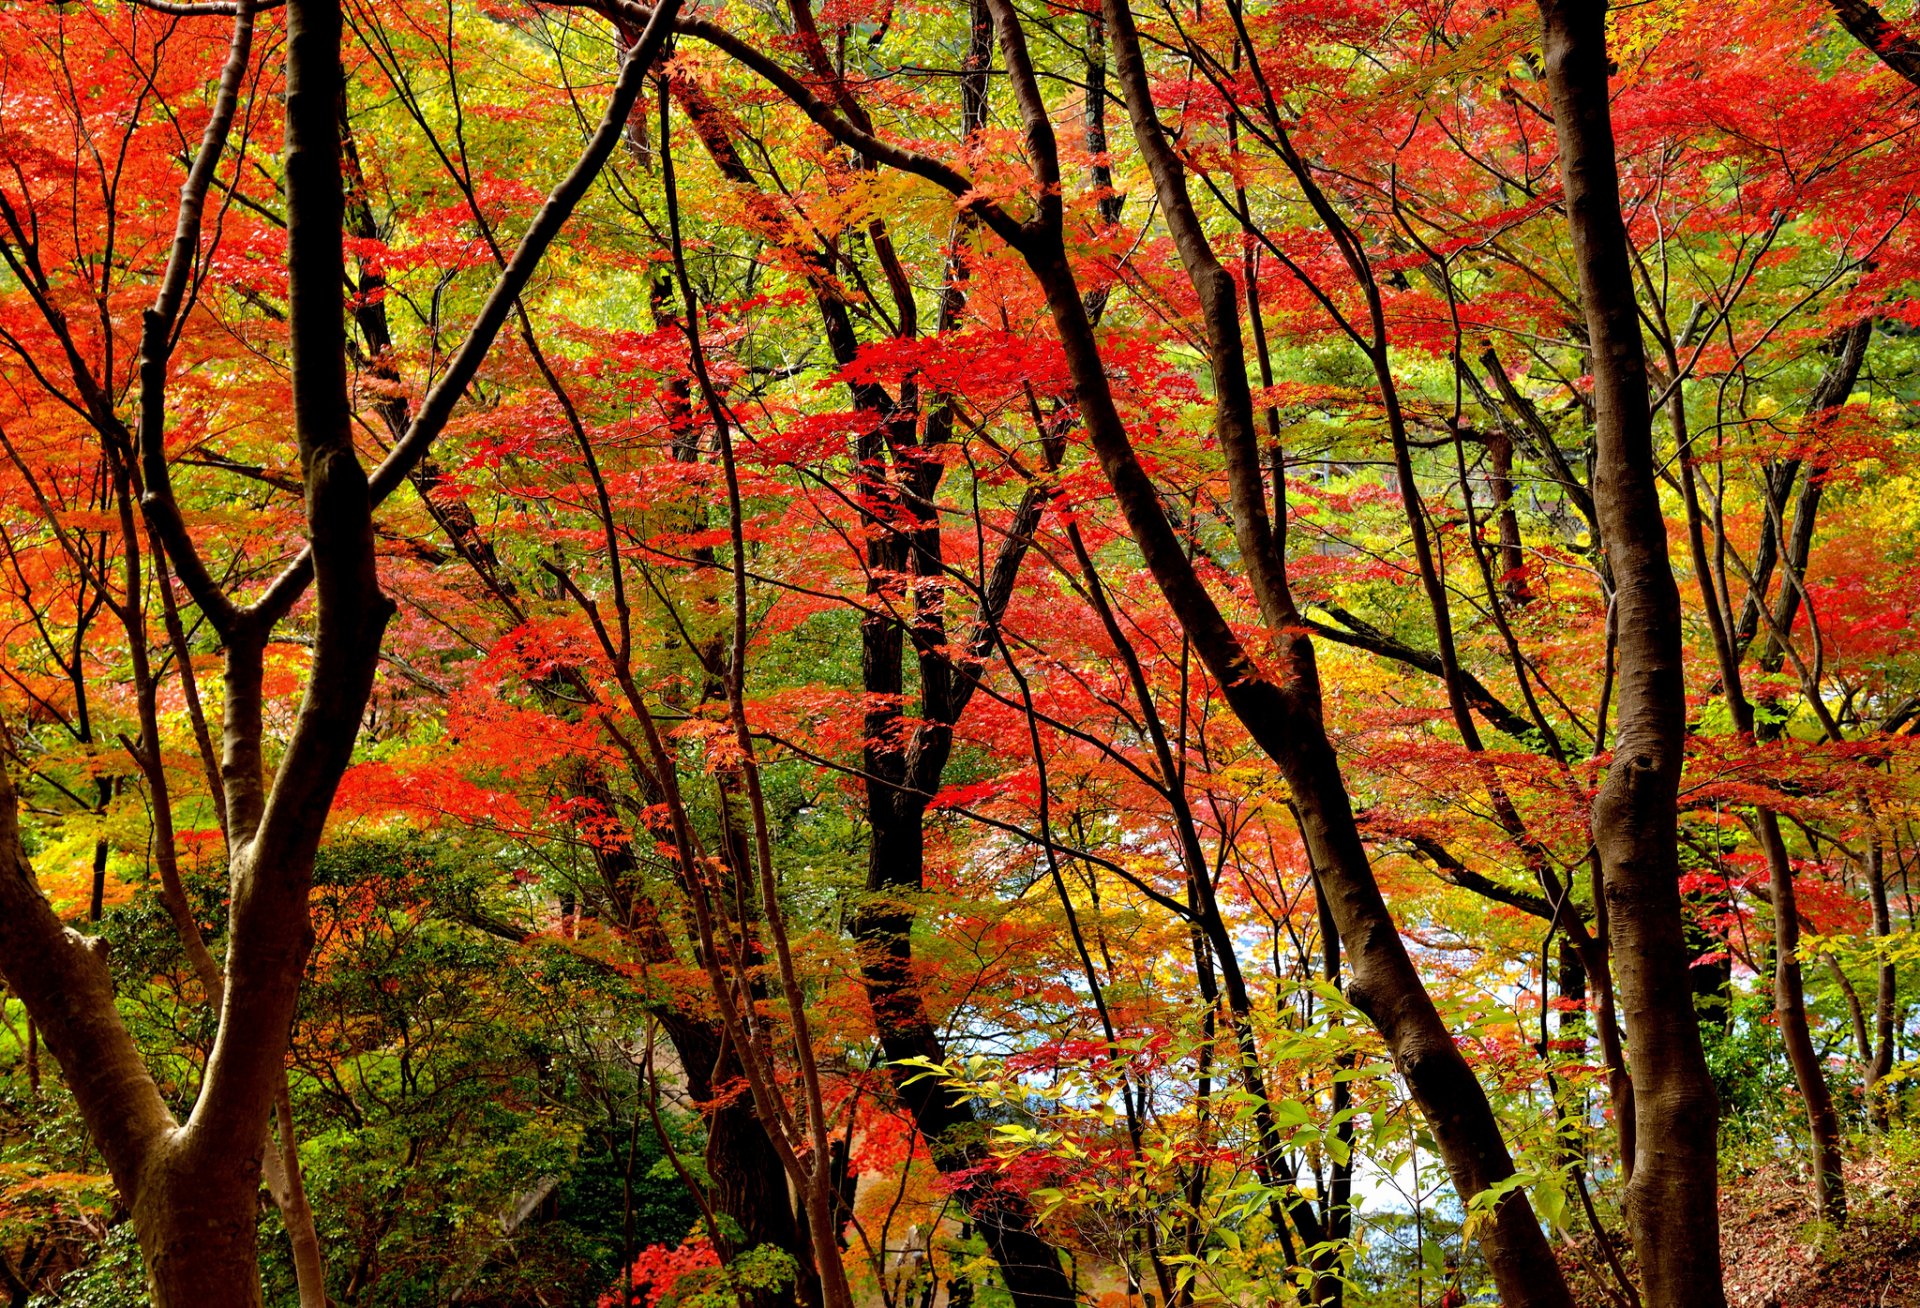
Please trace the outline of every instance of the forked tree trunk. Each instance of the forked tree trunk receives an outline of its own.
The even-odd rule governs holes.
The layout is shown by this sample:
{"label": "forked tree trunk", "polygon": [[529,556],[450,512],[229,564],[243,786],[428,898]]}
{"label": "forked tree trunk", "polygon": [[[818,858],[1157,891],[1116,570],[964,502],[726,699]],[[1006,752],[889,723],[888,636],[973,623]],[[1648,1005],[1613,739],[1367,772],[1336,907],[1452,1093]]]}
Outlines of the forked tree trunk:
{"label": "forked tree trunk", "polygon": [[[261,1301],[256,1259],[259,1177],[264,1131],[213,1126],[211,1115],[179,1126],[167,1109],[115,1006],[112,982],[102,954],[89,939],[63,926],[39,889],[20,839],[12,782],[0,771],[0,954],[10,986],[35,1016],[119,1191],[128,1205],[147,1267],[154,1308],[257,1308]],[[303,961],[304,950],[295,950],[293,964]]]}
{"label": "forked tree trunk", "polygon": [[[391,603],[378,590],[371,509],[418,464],[481,362],[538,260],[606,160],[669,28],[678,0],[667,0],[629,55],[611,105],[583,157],[542,208],[464,342],[422,405],[422,414],[370,479],[355,456],[346,374],[342,172],[335,118],[341,81],[339,0],[290,0],[286,7],[285,149],[292,430],[298,439],[309,545],[257,602],[243,607],[214,580],[173,497],[165,445],[166,353],[199,251],[199,212],[221,151],[217,141],[197,155],[182,193],[175,238],[154,308],[145,314],[140,364],[142,508],[182,582],[227,649],[222,779],[232,855],[228,949],[219,1029],[191,1115],[183,1125],[173,1117],[118,1014],[111,977],[96,943],[65,927],[40,891],[22,848],[12,785],[0,776],[0,970],[56,1057],[88,1130],[132,1216],[148,1267],[155,1308],[256,1308],[262,1301],[255,1254],[258,1192],[269,1114],[285,1082],[284,1053],[312,935],[307,902],[315,852],[367,704]],[[263,770],[262,668],[266,637],[310,585],[315,593],[313,658],[303,703],[270,786]]]}
{"label": "forked tree trunk", "polygon": [[1603,0],[1541,0],[1547,80],[1558,133],[1561,177],[1591,350],[1597,451],[1593,498],[1615,584],[1618,640],[1618,710],[1615,755],[1591,814],[1602,872],[1634,1087],[1636,1157],[1626,1195],[1627,1216],[1650,1308],[1722,1308],[1717,1208],[1717,1099],[1703,1056],[1691,998],[1678,878],[1677,796],[1685,729],[1679,596],[1667,554],[1667,535],[1655,481],[1647,373],[1619,195],[1609,107]]}
{"label": "forked tree trunk", "polygon": [[257,1263],[259,1152],[236,1148],[219,1157],[206,1157],[207,1152],[169,1143],[144,1170],[131,1210],[148,1273],[154,1308],[254,1308],[262,1303]]}

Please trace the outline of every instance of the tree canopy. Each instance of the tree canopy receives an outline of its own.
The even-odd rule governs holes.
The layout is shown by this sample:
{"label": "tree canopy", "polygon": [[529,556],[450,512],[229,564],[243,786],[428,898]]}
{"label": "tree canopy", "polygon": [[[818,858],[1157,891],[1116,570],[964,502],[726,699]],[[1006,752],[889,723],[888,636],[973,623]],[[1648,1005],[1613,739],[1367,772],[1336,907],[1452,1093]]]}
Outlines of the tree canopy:
{"label": "tree canopy", "polygon": [[[1830,1285],[1867,1285],[1920,1212],[1920,936],[1920,648],[1920,19],[1853,0],[1493,0],[1483,5],[1365,0],[823,0],[24,0],[0,4],[0,1271],[12,1305],[867,1308],[1270,1305],[1678,1308],[1830,1303],[1781,1268],[1822,1257]],[[1766,1186],[1793,1233],[1762,1257],[1744,1243]],[[1920,1276],[1910,1258],[1852,1304]]]}

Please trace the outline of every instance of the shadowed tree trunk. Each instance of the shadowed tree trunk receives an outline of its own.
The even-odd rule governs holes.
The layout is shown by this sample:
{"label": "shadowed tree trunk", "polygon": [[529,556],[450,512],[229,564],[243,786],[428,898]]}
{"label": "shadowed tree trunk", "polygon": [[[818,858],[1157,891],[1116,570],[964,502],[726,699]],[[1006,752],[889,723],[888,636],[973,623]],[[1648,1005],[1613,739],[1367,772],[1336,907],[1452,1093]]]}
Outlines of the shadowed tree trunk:
{"label": "shadowed tree trunk", "polygon": [[[1745,688],[1740,663],[1760,619],[1767,611],[1766,585],[1777,561],[1785,573],[1760,654],[1760,667],[1771,674],[1785,655],[1784,638],[1795,616],[1826,472],[1819,464],[1809,464],[1784,548],[1775,549],[1787,494],[1800,470],[1800,459],[1785,460],[1769,469],[1765,487],[1769,511],[1739,628],[1712,580],[1682,387],[1674,381],[1667,408],[1679,451],[1690,548],[1720,674],[1723,695],[1736,729],[1747,738],[1767,741],[1780,733],[1778,721],[1759,722]],[[1814,1045],[1806,1011],[1804,984],[1798,946],[1800,920],[1792,864],[1776,812],[1760,806],[1751,824],[1767,863],[1775,926],[1773,982],[1776,1022],[1806,1109],[1815,1160],[1815,1194],[1821,1217],[1843,1223],[1846,1206],[1840,1124],[1833,1096]],[[1809,407],[1809,422],[1818,423],[1846,402],[1862,365],[1872,330],[1871,320],[1863,320],[1837,336],[1837,359],[1815,388]],[[1680,370],[1671,338],[1663,337],[1669,374]],[[1731,961],[1718,969],[1694,968],[1694,976],[1730,977]],[[1687,931],[1695,938],[1709,934],[1690,924]]]}
{"label": "shadowed tree trunk", "polygon": [[1774,913],[1774,1000],[1776,1021],[1807,1113],[1814,1156],[1814,1190],[1820,1217],[1835,1224],[1844,1223],[1846,1206],[1840,1126],[1831,1090],[1812,1038],[1805,1005],[1805,991],[1799,944],[1801,923],[1791,861],[1775,812],[1761,807],[1754,815],[1754,828],[1769,868],[1769,885]]}
{"label": "shadowed tree trunk", "polygon": [[[765,1288],[742,1291],[749,1308],[774,1308],[781,1303],[818,1304],[822,1296],[811,1248],[795,1217],[783,1165],[747,1094],[737,1092],[741,1072],[717,1020],[682,996],[669,995],[654,1006],[706,1128],[705,1162],[713,1210],[739,1231],[719,1251],[725,1260],[759,1246],[773,1246],[793,1260],[796,1280],[787,1290]],[[421,500],[456,551],[514,626],[528,621],[519,591],[466,501],[452,494],[428,461],[411,478]],[[617,924],[649,965],[685,963],[641,888],[639,865],[628,842],[593,851],[611,922]],[[400,440],[412,421],[411,407],[399,392],[400,376],[387,359],[392,343],[381,276],[362,267],[354,315],[366,343],[369,369],[394,385],[395,393],[377,399],[377,408],[393,440]],[[699,436],[689,405],[690,385],[683,377],[671,386],[667,403],[674,435],[669,454],[678,463],[699,462]],[[343,114],[341,132],[350,183],[349,221],[355,236],[371,240],[382,236],[361,184],[354,137]],[[550,712],[577,719],[579,704],[595,702],[587,681],[568,672],[563,695],[558,684],[536,684],[534,689]],[[618,813],[612,790],[602,776],[587,770],[571,780],[573,794],[611,817]],[[670,272],[659,272],[650,290],[656,327],[676,326],[679,320]],[[730,828],[727,841],[736,874],[743,861],[744,833]],[[629,151],[638,154],[646,140],[633,129],[645,116],[636,106],[626,135]],[[636,44],[644,29],[613,19],[624,44]],[[660,800],[645,774],[634,778],[650,804]],[[699,101],[697,89],[676,79],[674,92]],[[702,547],[695,555],[711,566],[713,552]],[[717,644],[701,652],[703,660],[712,660]],[[719,693],[710,677],[708,696]]]}
{"label": "shadowed tree trunk", "polygon": [[1635,1157],[1625,1205],[1650,1308],[1719,1308],[1723,1303],[1717,1203],[1717,1103],[1694,1016],[1678,878],[1677,795],[1686,728],[1679,597],[1667,553],[1667,534],[1655,482],[1647,372],[1618,187],[1609,106],[1604,4],[1597,0],[1541,0],[1547,81],[1557,129],[1561,174],[1591,352],[1596,439],[1594,501],[1615,589],[1618,641],[1616,753],[1594,804],[1592,822],[1603,882],[1634,1085]]}
{"label": "shadowed tree trunk", "polygon": [[[1880,1084],[1891,1072],[1894,1060],[1898,980],[1896,966],[1890,961],[1881,961],[1876,970],[1876,993],[1871,1051],[1866,1060],[1863,1078],[1869,1120],[1876,1131],[1883,1132],[1889,1127],[1889,1101]],[[1878,829],[1868,831],[1868,846],[1863,864],[1868,881],[1872,934],[1876,941],[1884,941],[1893,934],[1885,874],[1883,837]],[[1871,822],[1875,821],[1874,813],[1863,803],[1863,815]]]}
{"label": "shadowed tree trunk", "polygon": [[1888,22],[1878,8],[1867,0],[1830,0],[1835,16],[1853,36],[1892,70],[1911,83],[1920,87],[1920,43],[1902,29]]}
{"label": "shadowed tree trunk", "polygon": [[[903,388],[897,396],[868,380],[851,384],[854,407],[874,416],[874,427],[859,440],[855,496],[863,512],[872,612],[862,621],[862,678],[868,698],[865,762],[869,835],[867,896],[850,924],[862,953],[862,977],[886,1060],[944,1060],[946,1054],[914,973],[912,935],[925,872],[925,816],[951,751],[952,729],[969,703],[1045,497],[1029,491],[1005,536],[970,632],[949,647],[946,613],[947,581],[935,495],[945,467],[940,450],[952,433],[953,415],[944,399]],[[1055,1247],[1037,1232],[1026,1200],[996,1186],[988,1167],[987,1130],[971,1106],[910,1066],[891,1069],[895,1090],[940,1172],[966,1178],[955,1194],[989,1248],[1016,1308],[1062,1308],[1077,1301]],[[750,210],[776,228],[783,218],[731,141],[723,115],[692,84],[675,81],[674,90],[718,170],[747,193]],[[805,250],[799,254],[832,356],[842,367],[854,363],[860,343],[825,254]],[[978,131],[984,121],[992,22],[978,2],[971,6],[970,43],[959,85],[964,133]],[[935,330],[953,330],[963,306],[962,229],[955,234]],[[811,10],[800,0],[790,7],[819,77],[832,84],[832,69],[811,33]],[[904,723],[905,659],[911,654],[918,666],[921,698],[916,726]],[[900,335],[915,333],[910,291],[894,287]],[[867,234],[893,285],[890,244],[877,223]],[[881,592],[894,590],[911,617],[904,623],[888,613]],[[841,107],[863,122],[857,102],[842,94]]]}
{"label": "shadowed tree trunk", "polygon": [[[379,592],[371,510],[417,466],[470,382],[538,260],[609,155],[669,28],[678,0],[667,0],[627,60],[608,112],[587,150],[540,211],[468,334],[408,430],[370,479],[354,452],[346,370],[343,183],[337,116],[341,82],[341,14],[337,0],[292,0],[285,9],[285,142],[291,422],[300,457],[308,547],[254,602],[242,605],[213,578],[174,499],[164,441],[167,359],[199,250],[201,211],[245,72],[250,11],[242,8],[215,110],[182,189],[175,237],[153,306],[143,318],[138,445],[142,507],[177,576],[226,648],[225,711],[220,772],[231,856],[229,936],[219,1027],[194,1106],[184,1123],[174,1119],[117,1012],[111,975],[97,943],[64,926],[41,893],[23,851],[11,782],[0,777],[0,968],[59,1062],[90,1136],[132,1214],[156,1308],[254,1308],[262,1302],[256,1255],[258,1194],[269,1116],[284,1085],[284,1059],[294,1006],[312,936],[307,903],[315,852],[367,705],[391,603]],[[313,653],[305,695],[271,783],[263,766],[263,657],[269,635],[310,586],[315,593]]]}

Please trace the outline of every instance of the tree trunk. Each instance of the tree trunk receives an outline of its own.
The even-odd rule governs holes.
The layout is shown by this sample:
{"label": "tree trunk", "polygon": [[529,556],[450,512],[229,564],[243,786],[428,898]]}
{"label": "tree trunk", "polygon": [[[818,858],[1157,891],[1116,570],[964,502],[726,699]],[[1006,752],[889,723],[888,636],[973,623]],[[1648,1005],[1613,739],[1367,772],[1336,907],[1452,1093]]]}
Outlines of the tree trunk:
{"label": "tree trunk", "polygon": [[[1325,879],[1331,913],[1352,960],[1349,996],[1379,1029],[1438,1143],[1458,1192],[1466,1200],[1513,1174],[1512,1163],[1490,1105],[1420,980],[1372,873],[1333,750],[1320,717],[1317,671],[1311,645],[1293,633],[1274,636],[1286,687],[1257,673],[1186,558],[1125,433],[1062,249],[1029,253],[1059,327],[1089,435],[1151,571],[1240,720],[1280,768],[1297,805],[1309,854]],[[1516,1307],[1572,1303],[1562,1274],[1522,1192],[1509,1192],[1482,1238],[1488,1261],[1508,1302]]]}
{"label": "tree trunk", "polygon": [[[1799,917],[1791,863],[1775,811],[1761,806],[1753,818],[1753,829],[1767,862],[1776,923],[1773,977],[1777,1026],[1806,1109],[1815,1162],[1815,1195],[1821,1218],[1836,1223],[1844,1222],[1845,1198],[1840,1129],[1831,1090],[1814,1047],[1805,1007],[1803,978],[1798,953]],[[1734,623],[1731,602],[1715,584],[1705,544],[1704,519],[1693,463],[1677,351],[1670,337],[1663,339],[1671,382],[1668,409],[1680,457],[1681,479],[1693,563],[1719,667],[1723,694],[1737,730],[1747,738],[1765,741],[1778,733],[1778,724],[1757,724],[1752,704],[1745,691],[1740,663],[1748,638]],[[1799,581],[1809,556],[1825,471],[1816,465],[1810,467],[1780,559],[1788,573],[1760,657],[1762,669],[1775,670],[1785,651],[1775,633],[1784,634],[1796,611]],[[1815,389],[1808,415],[1817,420],[1844,403],[1858,374],[1871,332],[1871,320],[1863,320],[1839,336],[1839,357]],[[1770,471],[1765,491],[1770,505],[1762,546],[1778,540],[1779,513],[1799,467],[1799,460],[1787,460]],[[1729,1023],[1731,958],[1716,967],[1692,966],[1696,996],[1706,992],[1718,1000],[1718,1023]],[[1766,604],[1766,578],[1774,563],[1770,557],[1753,574],[1741,624],[1756,623]],[[1689,939],[1711,949],[1721,944],[1703,929],[1688,923]],[[1702,1023],[1717,1016],[1701,1011]]]}
{"label": "tree trunk", "polygon": [[1814,1189],[1819,1217],[1835,1225],[1844,1224],[1846,1207],[1840,1129],[1832,1095],[1812,1039],[1806,1010],[1803,978],[1799,954],[1800,923],[1791,863],[1775,813],[1762,807],[1755,814],[1755,826],[1769,869],[1769,885],[1775,921],[1774,992],[1777,1023],[1807,1112],[1814,1159]]}
{"label": "tree trunk", "polygon": [[[854,386],[855,404],[885,416],[889,429],[862,438],[857,493],[866,521],[870,595],[907,577],[911,624],[907,629],[880,604],[862,623],[862,673],[869,704],[864,762],[870,835],[867,897],[851,924],[861,952],[862,977],[886,1060],[944,1060],[945,1053],[914,973],[912,934],[925,875],[925,815],[950,755],[953,729],[975,692],[983,652],[991,647],[1044,498],[1030,488],[1001,546],[971,632],[949,644],[940,518],[932,503],[945,467],[937,451],[953,428],[952,412],[937,393],[918,398],[926,413],[923,437],[916,438],[916,410],[903,394],[898,404],[877,385]],[[1015,1308],[1065,1308],[1078,1300],[1056,1248],[1038,1233],[1025,1198],[999,1189],[991,1175],[986,1128],[971,1105],[910,1067],[891,1068],[896,1092],[942,1175],[964,1178],[954,1194],[988,1246]],[[993,24],[982,0],[968,6],[970,39],[961,77],[962,131],[969,137],[985,125]],[[965,303],[962,246],[971,224],[955,227],[936,330],[954,331]],[[817,296],[831,347],[841,364],[852,362],[854,342],[843,304]],[[904,661],[910,647],[919,671],[919,723],[909,731],[904,721]],[[1058,459],[1058,448],[1048,449],[1049,466]]]}
{"label": "tree trunk", "polygon": [[290,1095],[284,1080],[276,1091],[274,1109],[278,1135],[268,1138],[262,1167],[270,1194],[280,1212],[288,1237],[296,1275],[300,1308],[327,1308],[326,1265],[312,1207],[306,1192],[294,1128]]}
{"label": "tree trunk", "polygon": [[1498,537],[1499,581],[1509,604],[1517,607],[1526,604],[1531,598],[1516,510],[1513,503],[1514,485],[1512,470],[1513,443],[1504,431],[1493,431],[1487,437],[1490,467],[1489,488],[1496,514]]}
{"label": "tree trunk", "polygon": [[131,1204],[133,1220],[147,1269],[154,1308],[259,1308],[263,1302],[257,1266],[257,1234],[260,1149],[233,1148],[221,1154],[183,1146],[179,1136],[149,1164]]}
{"label": "tree trunk", "polygon": [[[1512,1162],[1491,1106],[1420,980],[1374,878],[1322,715],[1316,661],[1287,587],[1280,544],[1269,524],[1234,283],[1213,254],[1185,189],[1184,170],[1157,122],[1131,9],[1117,0],[1103,7],[1129,115],[1190,281],[1199,297],[1216,386],[1215,427],[1227,459],[1234,524],[1245,568],[1267,624],[1275,675],[1257,668],[1201,581],[1130,442],[1066,256],[1058,206],[1046,195],[1019,243],[1046,296],[1063,347],[1089,438],[1148,568],[1235,713],[1282,771],[1293,797],[1310,860],[1321,872],[1332,916],[1351,959],[1350,999],[1378,1026],[1439,1147],[1463,1202],[1512,1175]],[[1570,1305],[1572,1295],[1523,1192],[1515,1190],[1497,1201],[1481,1242],[1502,1294],[1511,1306]],[[1057,190],[1057,157],[1051,125],[1012,6],[993,0],[1003,51],[1043,188]]]}
{"label": "tree trunk", "polygon": [[155,1308],[258,1308],[261,1299],[254,1255],[262,1132],[244,1132],[218,1140],[175,1124],[117,1011],[110,974],[95,942],[62,926],[38,886],[21,844],[12,782],[0,770],[0,965],[59,1062],[86,1126],[129,1210],[146,1261]]}
{"label": "tree trunk", "polygon": [[794,1260],[797,1276],[791,1294],[759,1290],[745,1296],[749,1308],[771,1308],[782,1303],[819,1304],[819,1280],[808,1243],[797,1225],[785,1170],[740,1081],[741,1071],[717,1024],[680,1012],[662,1012],[661,1019],[677,1054],[689,1096],[700,1105],[707,1132],[705,1159],[713,1211],[738,1226],[738,1236],[730,1236],[731,1247],[718,1251],[726,1262],[760,1245],[779,1249]]}
{"label": "tree trunk", "polygon": [[1920,44],[1903,30],[1889,23],[1877,7],[1868,0],[1829,0],[1836,16],[1847,30],[1888,67],[1914,85],[1920,86]]}
{"label": "tree trunk", "polygon": [[[1878,967],[1874,1016],[1874,1048],[1863,1077],[1869,1122],[1876,1131],[1885,1132],[1889,1123],[1888,1099],[1877,1086],[1892,1071],[1896,1030],[1897,970],[1892,961],[1882,961]],[[1884,847],[1878,828],[1869,830],[1865,865],[1872,916],[1872,937],[1877,945],[1882,945],[1892,933],[1892,929],[1884,866]],[[1861,809],[1870,822],[1875,820],[1870,807],[1863,802]]]}
{"label": "tree trunk", "polygon": [[[903,896],[917,892],[924,867],[924,801],[882,793],[879,803],[870,802],[870,815],[876,815],[870,852],[869,901],[858,916],[854,931],[862,946],[862,972],[884,1052],[890,1064],[916,1058],[941,1061],[945,1054],[912,974],[913,907]],[[999,1265],[1008,1294],[1017,1308],[1068,1308],[1078,1301],[1055,1248],[1035,1232],[1025,1198],[997,1189],[989,1167],[986,1175],[974,1175],[955,1194]],[[987,1126],[977,1120],[971,1101],[953,1096],[935,1079],[898,1066],[892,1069],[896,1093],[911,1116],[937,1169],[946,1176],[970,1171],[989,1159]]]}
{"label": "tree trunk", "polygon": [[1692,1008],[1678,879],[1677,793],[1685,730],[1679,597],[1667,555],[1667,537],[1655,483],[1646,367],[1619,197],[1608,98],[1604,4],[1597,0],[1541,0],[1547,78],[1559,142],[1560,167],[1592,357],[1596,437],[1595,502],[1616,587],[1619,698],[1615,755],[1593,809],[1594,841],[1600,859],[1634,1085],[1636,1155],[1625,1207],[1651,1308],[1720,1308],[1725,1302],[1719,1255],[1717,1196],[1717,1103]]}

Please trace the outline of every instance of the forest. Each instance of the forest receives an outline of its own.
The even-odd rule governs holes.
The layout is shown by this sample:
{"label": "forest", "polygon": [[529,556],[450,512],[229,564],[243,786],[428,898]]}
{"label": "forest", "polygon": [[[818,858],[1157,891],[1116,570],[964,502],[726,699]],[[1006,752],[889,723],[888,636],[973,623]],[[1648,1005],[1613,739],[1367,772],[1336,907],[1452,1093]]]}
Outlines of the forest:
{"label": "forest", "polygon": [[0,0],[0,1293],[25,1308],[1917,1308],[1920,1285],[1920,8],[1906,0],[368,0]]}

